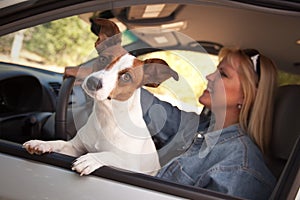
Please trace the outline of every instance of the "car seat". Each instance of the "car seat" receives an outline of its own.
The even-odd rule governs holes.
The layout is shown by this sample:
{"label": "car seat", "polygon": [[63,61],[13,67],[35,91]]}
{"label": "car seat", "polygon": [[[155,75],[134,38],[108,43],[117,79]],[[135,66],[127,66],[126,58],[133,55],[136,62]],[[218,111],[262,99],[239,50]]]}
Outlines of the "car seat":
{"label": "car seat", "polygon": [[300,85],[286,85],[284,86],[280,86],[278,89],[275,101],[274,115],[273,122],[273,133],[271,141],[271,153],[269,163],[270,168],[274,175],[279,178],[284,167],[287,161],[300,134]]}

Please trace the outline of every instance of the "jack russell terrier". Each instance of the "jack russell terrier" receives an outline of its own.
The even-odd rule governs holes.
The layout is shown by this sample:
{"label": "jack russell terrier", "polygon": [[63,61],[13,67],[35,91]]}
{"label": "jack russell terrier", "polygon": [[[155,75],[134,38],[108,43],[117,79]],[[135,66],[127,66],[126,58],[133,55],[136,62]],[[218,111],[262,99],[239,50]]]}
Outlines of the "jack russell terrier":
{"label": "jack russell terrier", "polygon": [[143,119],[140,97],[140,87],[144,85],[156,87],[164,81],[172,77],[178,81],[178,74],[170,68],[166,62],[160,59],[149,59],[142,61],[131,55],[121,46],[121,34],[116,24],[109,20],[99,18],[94,20],[98,27],[98,39],[95,44],[97,50],[99,55],[97,64],[92,67],[94,69],[85,69],[80,72],[79,68],[68,69],[67,75],[87,76],[83,81],[82,86],[85,92],[90,96],[95,99],[93,110],[87,122],[78,132],[74,138],[69,141],[64,141],[60,140],[52,141],[31,140],[24,143],[23,145],[30,154],[40,154],[48,152],[56,152],[78,157],[73,164],[72,169],[83,175],[87,175],[104,165],[151,175],[155,175],[160,168],[159,158],[154,143]]}

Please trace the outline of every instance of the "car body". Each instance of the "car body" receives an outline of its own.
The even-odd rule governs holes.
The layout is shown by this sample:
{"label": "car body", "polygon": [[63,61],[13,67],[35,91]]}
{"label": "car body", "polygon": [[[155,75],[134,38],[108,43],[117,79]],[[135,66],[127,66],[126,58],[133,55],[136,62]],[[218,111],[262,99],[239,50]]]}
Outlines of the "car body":
{"label": "car body", "polygon": [[[1,1],[0,42],[8,34],[14,33],[14,40],[18,40],[18,34],[25,38],[32,37],[21,30],[60,19],[76,16],[87,24],[87,36],[82,43],[77,44],[78,48],[88,48],[89,53],[70,63],[62,63],[61,65],[78,65],[85,66],[92,65],[95,59],[93,42],[96,36],[90,32],[90,17],[97,16],[112,19],[126,27],[123,36],[127,39],[124,47],[131,53],[142,58],[164,52],[177,56],[188,63],[186,83],[191,96],[195,96],[193,88],[201,88],[205,83],[205,76],[215,69],[218,51],[224,46],[232,46],[244,48],[255,48],[272,58],[281,72],[281,83],[287,85],[300,85],[300,4],[296,1],[259,1],[229,0],[213,1],[194,0],[184,1],[175,0],[165,1],[151,0],[147,1],[113,0],[92,0],[38,1]],[[9,52],[10,60],[1,57],[0,70],[0,170],[1,177],[0,199],[114,199],[118,198],[139,199],[239,199],[218,192],[167,182],[154,177],[105,167],[98,169],[91,176],[81,177],[69,168],[75,158],[57,153],[51,153],[40,156],[28,154],[20,144],[31,139],[53,140],[58,139],[70,139],[85,122],[90,112],[91,101],[84,93],[80,86],[81,80],[76,80],[74,87],[66,91],[61,87],[74,83],[64,81],[64,68],[51,66],[46,69],[43,68],[46,61],[39,56],[26,53],[25,58],[26,62],[17,63],[13,56],[20,57],[18,50],[14,55],[12,49],[8,50],[2,48],[1,52]],[[273,199],[299,199],[299,142],[295,142],[300,132],[296,132],[292,137],[287,163],[284,169],[278,176],[278,182],[271,197]],[[195,100],[179,103],[185,97],[177,96],[179,101],[170,102],[184,109],[200,113],[202,108]],[[199,76],[202,85],[191,86],[189,74]],[[57,133],[59,123],[66,125],[63,136]],[[169,82],[164,88],[171,88],[169,93],[182,93],[172,88],[173,82]],[[70,98],[60,97],[59,93],[70,94]],[[65,49],[77,43],[73,41],[61,49]],[[56,52],[55,58],[66,56],[62,53]],[[67,121],[57,120],[58,115]],[[169,101],[173,101],[165,96],[159,96]],[[172,156],[186,150],[183,148]],[[159,95],[161,91],[153,91]],[[299,120],[299,116],[292,120]],[[58,31],[51,34],[59,34]]]}

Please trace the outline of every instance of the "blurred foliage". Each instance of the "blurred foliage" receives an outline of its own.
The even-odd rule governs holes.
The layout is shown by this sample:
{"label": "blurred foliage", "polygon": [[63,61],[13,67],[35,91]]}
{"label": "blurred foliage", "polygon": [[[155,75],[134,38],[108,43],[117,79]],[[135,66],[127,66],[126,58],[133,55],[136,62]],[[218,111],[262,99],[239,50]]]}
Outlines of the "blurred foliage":
{"label": "blurred foliage", "polygon": [[279,83],[280,87],[282,85],[286,85],[295,84],[300,85],[300,75],[296,74],[293,74],[282,71],[279,71],[278,78]]}
{"label": "blurred foliage", "polygon": [[[41,57],[42,61],[40,59],[41,64],[60,66],[72,66],[77,65],[88,60],[90,55],[94,50],[94,43],[97,38],[90,30],[90,25],[78,17],[76,16],[71,17],[54,21],[30,28],[24,30],[24,34],[23,47],[22,52],[30,52],[30,56],[36,55]],[[0,53],[4,55],[9,55],[11,50],[14,37],[18,32],[3,36],[0,38]],[[26,59],[32,60],[32,58],[25,56]]]}
{"label": "blurred foliage", "polygon": [[42,57],[47,64],[51,64],[63,66],[72,65],[77,65],[82,62],[87,61],[89,54],[91,54],[94,49],[94,43],[97,37],[90,31],[90,25],[79,18],[75,16],[67,18],[58,20],[47,23],[31,28],[27,29],[24,35],[24,47],[25,49]]}
{"label": "blurred foliage", "polygon": [[5,54],[9,54],[11,50],[11,45],[13,41],[14,37],[15,34],[9,34],[5,36],[2,36],[0,39],[0,52]]}

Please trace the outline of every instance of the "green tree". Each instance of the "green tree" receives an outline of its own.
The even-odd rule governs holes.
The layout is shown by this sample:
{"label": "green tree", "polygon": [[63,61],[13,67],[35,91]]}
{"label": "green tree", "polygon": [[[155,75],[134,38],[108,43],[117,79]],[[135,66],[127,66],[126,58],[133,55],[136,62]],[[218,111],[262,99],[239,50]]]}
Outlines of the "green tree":
{"label": "green tree", "polygon": [[11,33],[13,34],[4,35],[6,36],[1,36],[0,41],[0,52],[4,54],[9,54],[11,50],[11,45],[14,38],[15,33]]}
{"label": "green tree", "polygon": [[96,39],[95,35],[91,33],[90,29],[90,25],[79,18],[75,16],[50,22],[28,29],[25,35],[25,46],[26,50],[33,52],[44,58],[47,63],[52,64],[64,66],[67,65],[77,65],[87,60],[88,56],[93,52],[94,48],[94,43]]}

